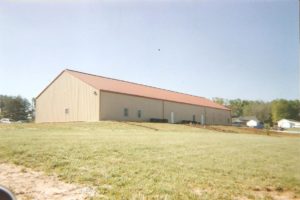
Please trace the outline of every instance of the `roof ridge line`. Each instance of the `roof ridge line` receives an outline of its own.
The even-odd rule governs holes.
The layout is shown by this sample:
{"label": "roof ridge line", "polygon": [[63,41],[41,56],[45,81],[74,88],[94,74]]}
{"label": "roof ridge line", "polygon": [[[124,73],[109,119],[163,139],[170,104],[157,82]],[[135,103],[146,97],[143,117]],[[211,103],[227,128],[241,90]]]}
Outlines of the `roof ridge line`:
{"label": "roof ridge line", "polygon": [[209,100],[208,98],[200,96],[188,94],[187,93],[179,92],[167,89],[157,87],[153,86],[151,86],[139,83],[132,82],[124,80],[113,78],[108,77],[95,74],[88,73],[80,71],[70,69],[66,69],[63,71],[72,71],[78,73],[80,73],[88,75],[95,76],[99,77],[113,80],[118,81],[134,84],[148,87],[153,88],[154,88],[167,91],[179,94],[182,94],[195,97],[204,99]]}

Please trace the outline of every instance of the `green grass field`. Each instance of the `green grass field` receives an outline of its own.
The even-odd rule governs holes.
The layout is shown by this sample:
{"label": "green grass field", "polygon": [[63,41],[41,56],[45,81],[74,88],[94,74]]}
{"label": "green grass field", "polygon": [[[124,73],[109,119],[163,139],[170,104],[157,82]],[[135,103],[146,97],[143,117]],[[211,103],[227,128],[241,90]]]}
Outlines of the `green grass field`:
{"label": "green grass field", "polygon": [[133,124],[114,122],[99,122],[97,123],[30,124],[0,125],[0,162],[8,162],[44,171],[49,174],[57,174],[61,180],[73,183],[80,183],[90,186],[95,186],[99,194],[97,198],[120,199],[238,199],[272,199],[272,196],[256,197],[257,191],[272,190],[283,192],[289,191],[299,197],[300,193],[300,137],[281,137],[254,134],[222,133],[215,131],[181,125],[138,123]]}

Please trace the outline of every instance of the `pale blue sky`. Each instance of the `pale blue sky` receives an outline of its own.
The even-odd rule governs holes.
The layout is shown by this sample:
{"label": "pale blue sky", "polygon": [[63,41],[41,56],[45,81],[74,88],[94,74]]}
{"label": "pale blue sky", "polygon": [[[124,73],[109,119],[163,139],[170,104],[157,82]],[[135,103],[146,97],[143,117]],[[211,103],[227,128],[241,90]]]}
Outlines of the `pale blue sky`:
{"label": "pale blue sky", "polygon": [[299,99],[299,6],[298,0],[272,0],[190,1],[162,1],[158,0],[150,1],[101,1],[63,0],[59,1],[41,0],[0,0],[0,94],[21,95],[30,99],[38,95],[40,91],[64,69],[67,68],[159,87],[209,98],[214,97],[270,100],[278,98]]}

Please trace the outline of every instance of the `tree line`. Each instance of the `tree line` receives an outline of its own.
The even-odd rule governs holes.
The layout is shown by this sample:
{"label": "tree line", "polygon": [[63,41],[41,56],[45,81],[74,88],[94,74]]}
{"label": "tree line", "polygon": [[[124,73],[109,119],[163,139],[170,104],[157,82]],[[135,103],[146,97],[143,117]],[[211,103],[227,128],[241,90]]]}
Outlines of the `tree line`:
{"label": "tree line", "polygon": [[271,125],[282,119],[291,119],[300,121],[300,100],[292,100],[278,99],[271,101],[267,102],[263,101],[256,101],[236,99],[231,100],[220,98],[213,98],[214,102],[221,104],[231,109],[232,117],[251,116],[256,116],[258,120],[262,122],[267,123]]}

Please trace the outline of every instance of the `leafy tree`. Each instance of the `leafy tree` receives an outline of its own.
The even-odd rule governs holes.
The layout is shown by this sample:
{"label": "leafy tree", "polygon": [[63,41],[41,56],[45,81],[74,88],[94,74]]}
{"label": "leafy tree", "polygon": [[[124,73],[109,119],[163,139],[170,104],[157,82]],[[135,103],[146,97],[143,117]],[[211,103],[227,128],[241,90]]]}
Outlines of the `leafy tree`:
{"label": "leafy tree", "polygon": [[276,122],[281,119],[286,118],[284,119],[289,119],[300,120],[300,101],[298,100],[290,100],[290,101],[283,99],[277,99],[279,100],[274,100],[272,103],[272,118],[273,122]]}
{"label": "leafy tree", "polygon": [[225,99],[217,97],[215,97],[211,99],[216,103],[221,104],[219,105],[224,105],[225,103]]}
{"label": "leafy tree", "polygon": [[217,97],[213,97],[215,98],[212,98],[212,102],[213,101],[221,105],[228,106],[229,106],[229,100],[224,98]]}
{"label": "leafy tree", "polygon": [[233,117],[236,117],[243,116],[243,110],[244,106],[248,104],[250,102],[243,100],[239,99],[235,99],[233,100],[229,100],[229,108],[231,109],[231,113]]}
{"label": "leafy tree", "polygon": [[248,101],[248,104],[244,105],[243,110],[243,115],[246,116],[256,116],[259,121],[270,123],[271,121],[271,104],[267,102],[259,101]]}
{"label": "leafy tree", "polygon": [[290,111],[290,115],[291,119],[300,120],[300,100],[293,100],[295,101],[290,101],[290,107],[291,107]]}
{"label": "leafy tree", "polygon": [[10,96],[0,95],[0,103],[1,113],[1,117],[8,118],[9,118],[15,121],[22,120],[27,120],[28,115],[30,111],[30,104],[28,100],[20,96],[14,97],[15,96]]}
{"label": "leafy tree", "polygon": [[35,119],[35,112],[36,108],[35,110],[36,106],[36,99],[34,98],[32,98],[31,103],[32,101],[31,106],[30,114],[31,116],[31,120],[34,121]]}

